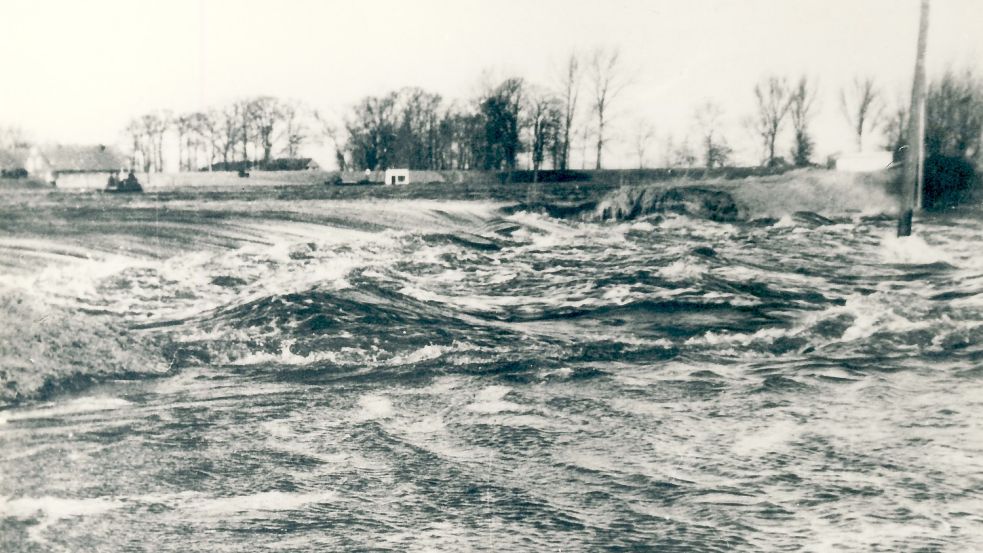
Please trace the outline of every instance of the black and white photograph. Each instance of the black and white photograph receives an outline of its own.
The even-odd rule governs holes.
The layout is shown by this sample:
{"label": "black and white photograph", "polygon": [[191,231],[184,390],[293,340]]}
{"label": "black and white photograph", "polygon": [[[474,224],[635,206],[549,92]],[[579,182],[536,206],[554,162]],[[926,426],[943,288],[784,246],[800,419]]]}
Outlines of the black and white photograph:
{"label": "black and white photograph", "polygon": [[168,0],[3,0],[0,6],[0,548],[3,553],[230,552],[983,552],[983,3],[978,0]]}

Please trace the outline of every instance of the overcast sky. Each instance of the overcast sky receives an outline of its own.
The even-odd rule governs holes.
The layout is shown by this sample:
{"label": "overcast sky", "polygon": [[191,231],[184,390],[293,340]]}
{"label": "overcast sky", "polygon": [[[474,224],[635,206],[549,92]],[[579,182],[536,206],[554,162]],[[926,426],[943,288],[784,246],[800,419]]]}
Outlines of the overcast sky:
{"label": "overcast sky", "polygon": [[[755,143],[740,122],[753,110],[753,83],[770,73],[792,76],[803,73],[820,80],[821,104],[814,126],[820,155],[850,147],[850,132],[838,107],[839,88],[860,72],[875,75],[890,99],[910,92],[918,13],[918,0],[685,0],[668,1],[486,0],[345,1],[341,2],[171,0],[167,2],[4,0],[0,6],[0,49],[4,54],[0,123],[19,125],[41,142],[118,143],[127,119],[152,109],[199,110],[243,96],[266,94],[298,99],[340,117],[360,97],[410,85],[423,87],[453,99],[472,96],[483,69],[501,76],[517,75],[543,85],[555,84],[558,65],[570,51],[617,45],[632,82],[615,104],[617,138],[608,155],[612,165],[633,165],[629,142],[636,120],[650,120],[660,137],[651,147],[651,163],[662,163],[661,141],[668,133],[679,139],[691,130],[694,107],[709,98],[725,110],[725,134],[742,156],[755,157]],[[983,74],[983,0],[933,0],[928,48],[930,75],[948,66],[973,66]],[[322,151],[311,152],[330,163]]]}

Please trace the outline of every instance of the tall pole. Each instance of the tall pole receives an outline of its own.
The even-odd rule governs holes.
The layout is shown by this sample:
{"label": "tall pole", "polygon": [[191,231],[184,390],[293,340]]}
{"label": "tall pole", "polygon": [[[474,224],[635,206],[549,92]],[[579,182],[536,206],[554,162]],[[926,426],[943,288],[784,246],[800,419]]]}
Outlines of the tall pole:
{"label": "tall pole", "polygon": [[914,209],[921,210],[923,201],[925,105],[926,86],[924,57],[926,49],[929,12],[929,0],[921,0],[920,20],[912,94],[907,133],[907,144],[902,185],[902,195],[898,225],[898,237],[909,236],[912,231],[912,217]]}

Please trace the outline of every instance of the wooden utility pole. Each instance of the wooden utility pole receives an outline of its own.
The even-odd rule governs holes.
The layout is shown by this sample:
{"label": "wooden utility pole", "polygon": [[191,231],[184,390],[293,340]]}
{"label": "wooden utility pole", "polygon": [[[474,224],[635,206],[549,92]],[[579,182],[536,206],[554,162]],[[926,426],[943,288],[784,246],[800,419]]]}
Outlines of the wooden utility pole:
{"label": "wooden utility pole", "polygon": [[912,94],[907,133],[907,147],[905,157],[901,201],[898,224],[898,237],[909,236],[912,231],[912,218],[914,210],[921,210],[923,202],[924,157],[925,103],[926,90],[925,67],[924,61],[926,49],[929,12],[929,0],[921,0],[920,20]]}

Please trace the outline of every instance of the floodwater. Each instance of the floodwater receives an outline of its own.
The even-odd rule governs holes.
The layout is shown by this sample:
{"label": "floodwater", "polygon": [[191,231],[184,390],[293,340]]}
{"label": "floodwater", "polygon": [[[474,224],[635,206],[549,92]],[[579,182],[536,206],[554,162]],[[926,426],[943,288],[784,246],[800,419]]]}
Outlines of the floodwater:
{"label": "floodwater", "polygon": [[[917,220],[917,237],[896,240],[891,218],[859,213],[808,214],[725,224],[663,213],[621,222],[553,218],[488,202],[291,198],[291,192],[255,190],[224,194],[172,193],[157,195],[54,194],[4,197],[0,213],[0,296],[7,296],[6,340],[34,340],[31,374],[46,384],[30,390],[21,372],[6,373],[7,401],[0,410],[0,551],[64,551],[971,551],[983,549],[983,228],[978,209]],[[9,342],[0,362],[14,366],[19,346]]]}

